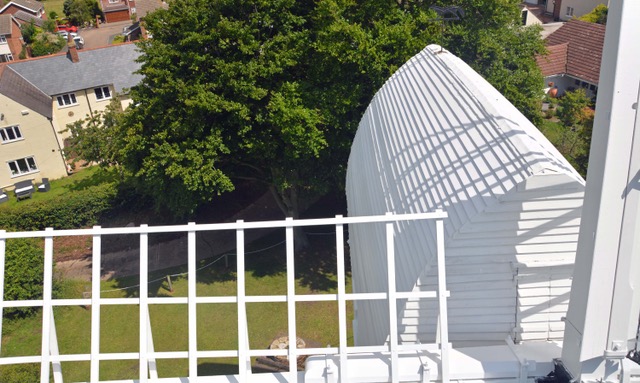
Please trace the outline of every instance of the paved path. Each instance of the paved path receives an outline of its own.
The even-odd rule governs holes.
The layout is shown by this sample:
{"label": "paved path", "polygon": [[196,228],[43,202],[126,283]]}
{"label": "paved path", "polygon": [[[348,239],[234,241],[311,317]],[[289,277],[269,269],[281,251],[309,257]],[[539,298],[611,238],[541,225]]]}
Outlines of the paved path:
{"label": "paved path", "polygon": [[121,22],[104,24],[100,24],[99,28],[93,28],[93,27],[81,29],[79,35],[83,37],[85,44],[84,49],[92,49],[110,45],[113,38],[115,36],[122,33],[124,27],[132,25],[132,21],[125,21]]}

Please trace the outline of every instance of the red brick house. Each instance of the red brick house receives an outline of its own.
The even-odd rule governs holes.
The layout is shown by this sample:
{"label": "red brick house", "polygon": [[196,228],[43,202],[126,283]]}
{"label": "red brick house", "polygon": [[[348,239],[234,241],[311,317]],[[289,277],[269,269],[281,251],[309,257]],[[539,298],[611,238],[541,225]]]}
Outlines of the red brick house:
{"label": "red brick house", "polygon": [[591,97],[597,93],[604,40],[605,27],[604,25],[572,19],[545,39],[548,55],[537,57],[537,62],[545,79],[547,86],[551,81],[558,90],[558,95],[562,94],[567,90],[579,88],[584,88]]}
{"label": "red brick house", "polygon": [[18,21],[10,14],[6,14],[4,15],[0,15],[0,62],[7,62],[17,60],[22,49],[21,33]]}
{"label": "red brick house", "polygon": [[4,15],[8,14],[12,15],[20,11],[23,11],[36,17],[41,18],[46,18],[44,7],[43,3],[38,1],[32,0],[11,0],[9,1],[0,1],[2,5],[0,9],[0,14]]}
{"label": "red brick house", "polygon": [[134,1],[124,0],[101,0],[101,6],[107,23],[117,22],[130,20],[131,18],[130,6],[132,6],[136,3]]}

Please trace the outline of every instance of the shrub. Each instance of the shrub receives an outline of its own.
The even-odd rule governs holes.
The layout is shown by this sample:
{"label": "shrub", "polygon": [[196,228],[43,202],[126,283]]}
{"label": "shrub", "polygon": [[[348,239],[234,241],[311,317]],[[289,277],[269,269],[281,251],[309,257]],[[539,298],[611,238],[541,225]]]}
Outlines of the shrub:
{"label": "shrub", "polygon": [[0,217],[0,229],[28,231],[35,230],[41,230],[47,227],[52,227],[56,229],[70,229],[88,226],[96,224],[101,215],[111,209],[112,205],[117,204],[116,198],[117,192],[115,184],[107,183],[80,190],[75,190],[62,198],[25,204],[19,209],[6,210]]}
{"label": "shrub", "polygon": [[[6,241],[5,275],[5,283],[4,300],[19,300],[42,299],[43,286],[43,251],[38,244],[38,240],[29,238],[27,239],[19,238],[21,239],[10,239]],[[22,317],[34,312],[35,308],[7,308],[3,311],[9,318],[16,317]]]}

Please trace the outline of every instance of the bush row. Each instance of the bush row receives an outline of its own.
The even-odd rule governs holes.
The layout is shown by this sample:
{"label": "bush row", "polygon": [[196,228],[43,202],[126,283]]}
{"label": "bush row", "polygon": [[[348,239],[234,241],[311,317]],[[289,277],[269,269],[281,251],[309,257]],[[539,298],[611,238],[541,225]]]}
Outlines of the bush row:
{"label": "bush row", "polygon": [[51,200],[34,202],[22,205],[20,209],[14,209],[3,212],[0,216],[0,228],[7,230],[24,231],[41,230],[47,227],[52,227],[56,229],[71,229],[89,226],[96,224],[101,215],[109,210],[116,204],[117,190],[116,185],[112,183],[106,183],[70,193]]}

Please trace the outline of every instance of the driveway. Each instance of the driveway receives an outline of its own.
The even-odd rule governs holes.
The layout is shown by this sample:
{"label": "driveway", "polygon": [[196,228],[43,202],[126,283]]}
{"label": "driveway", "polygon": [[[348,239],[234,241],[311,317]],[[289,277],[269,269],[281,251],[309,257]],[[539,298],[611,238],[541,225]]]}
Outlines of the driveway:
{"label": "driveway", "polygon": [[84,28],[79,31],[79,35],[82,36],[85,42],[84,49],[92,49],[107,46],[111,44],[113,37],[119,34],[122,34],[123,28],[127,26],[132,25],[132,21],[123,21],[120,22],[100,24],[99,28]]}

